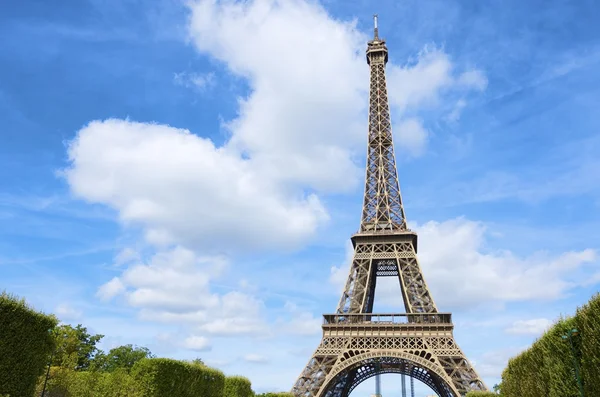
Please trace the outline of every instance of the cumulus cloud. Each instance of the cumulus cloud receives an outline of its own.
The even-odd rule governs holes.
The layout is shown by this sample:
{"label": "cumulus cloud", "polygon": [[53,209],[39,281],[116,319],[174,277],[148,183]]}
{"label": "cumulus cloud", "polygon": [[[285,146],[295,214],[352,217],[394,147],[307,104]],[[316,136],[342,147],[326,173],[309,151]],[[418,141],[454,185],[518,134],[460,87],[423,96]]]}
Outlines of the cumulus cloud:
{"label": "cumulus cloud", "polygon": [[[590,249],[563,253],[557,256],[551,255],[541,252],[528,257],[519,257],[509,251],[496,251],[488,252],[485,247],[487,229],[484,224],[460,218],[442,222],[429,222],[415,228],[419,234],[419,259],[423,273],[434,298],[442,310],[471,307],[475,307],[494,302],[501,303],[534,300],[551,300],[560,298],[570,290],[584,283],[585,279],[573,279],[572,271],[597,262],[597,253]],[[386,305],[402,307],[401,296],[397,282],[382,282],[378,287],[376,298]],[[343,269],[335,269],[334,272],[347,273],[347,264]]]}
{"label": "cumulus cloud", "polygon": [[178,246],[169,250],[156,253],[146,263],[140,262],[130,264],[121,276],[117,277],[100,287],[98,294],[105,298],[122,295],[130,306],[138,308],[142,319],[160,322],[185,324],[203,334],[225,336],[258,334],[265,330],[262,301],[243,293],[234,291],[223,294],[211,292],[210,281],[220,276],[227,263],[222,257],[200,257],[192,251]]}
{"label": "cumulus cloud", "polygon": [[293,244],[310,236],[321,222],[328,218],[316,195],[295,196],[287,194],[250,162],[224,149],[217,149],[210,140],[197,137],[188,131],[167,126],[118,120],[107,120],[102,122],[92,122],[81,130],[69,147],[70,167],[64,172],[74,194],[90,201],[104,203],[118,210],[122,222],[143,226],[148,241],[157,244],[179,244],[204,249],[215,247],[222,248],[225,241],[235,241],[235,247],[283,245]]}
{"label": "cumulus cloud", "polygon": [[199,351],[207,351],[211,349],[210,342],[206,337],[198,336],[188,336],[183,342],[183,347],[190,350]]}
{"label": "cumulus cloud", "polygon": [[111,299],[125,290],[125,287],[121,280],[117,277],[115,277],[108,282],[102,285],[98,290],[96,295],[102,300],[107,301]]}

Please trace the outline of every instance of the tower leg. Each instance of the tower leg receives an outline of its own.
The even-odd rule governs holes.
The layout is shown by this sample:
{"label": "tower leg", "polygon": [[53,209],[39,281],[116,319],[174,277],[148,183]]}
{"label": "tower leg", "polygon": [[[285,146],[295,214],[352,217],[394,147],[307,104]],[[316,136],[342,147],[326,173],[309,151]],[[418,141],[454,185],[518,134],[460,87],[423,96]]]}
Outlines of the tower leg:
{"label": "tower leg", "polygon": [[407,397],[406,394],[406,384],[405,375],[403,374],[401,374],[401,381],[402,397]]}

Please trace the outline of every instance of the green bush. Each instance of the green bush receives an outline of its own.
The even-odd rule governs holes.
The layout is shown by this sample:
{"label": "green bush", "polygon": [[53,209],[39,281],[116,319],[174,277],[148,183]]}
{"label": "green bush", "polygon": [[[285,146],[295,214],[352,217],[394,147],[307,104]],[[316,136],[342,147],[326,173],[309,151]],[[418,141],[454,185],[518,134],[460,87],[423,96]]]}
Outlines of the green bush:
{"label": "green bush", "polygon": [[238,376],[225,377],[224,390],[223,397],[255,397],[251,387],[251,382],[246,378]]}
{"label": "green bush", "polygon": [[3,292],[0,295],[0,394],[7,394],[13,397],[29,397],[33,395],[39,376],[43,374],[44,370],[48,364],[50,356],[54,346],[51,331],[58,323],[57,319],[53,316],[37,312],[28,306],[24,301]]}
{"label": "green bush", "polygon": [[222,397],[223,395],[225,378],[222,372],[208,367],[197,365],[175,360],[162,358],[146,358],[137,362],[134,366],[131,372],[133,377],[140,386],[144,396],[151,397]]}
{"label": "green bush", "polygon": [[[578,309],[575,317],[569,318],[562,318],[527,350],[516,357],[511,359],[502,374],[502,396],[507,397],[575,397],[580,395],[575,375],[575,367],[573,359],[577,361],[581,370],[580,374],[586,395],[595,395],[600,388],[600,324],[600,294],[592,298],[588,304]],[[575,357],[569,339],[564,338],[568,331],[576,329],[580,332],[572,338]]]}
{"label": "green bush", "polygon": [[[77,371],[70,368],[56,367],[52,367],[46,389],[48,397],[143,397],[140,387],[128,373],[126,369],[117,369],[112,372],[84,371]],[[40,395],[42,390],[43,378],[37,387],[36,396]]]}
{"label": "green bush", "polygon": [[584,381],[584,390],[586,395],[594,396],[600,389],[600,298],[600,294],[596,294],[589,303],[577,311],[576,319],[577,327],[581,335],[580,351],[581,355],[581,367],[582,377]]}
{"label": "green bush", "polygon": [[498,394],[494,393],[495,392],[483,391],[471,391],[467,393],[465,397],[498,397]]}

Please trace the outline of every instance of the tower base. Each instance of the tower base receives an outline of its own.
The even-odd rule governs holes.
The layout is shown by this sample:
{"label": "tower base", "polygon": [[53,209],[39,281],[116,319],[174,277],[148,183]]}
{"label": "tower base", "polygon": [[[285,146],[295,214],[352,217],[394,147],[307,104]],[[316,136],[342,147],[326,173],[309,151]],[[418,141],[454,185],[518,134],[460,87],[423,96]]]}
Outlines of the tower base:
{"label": "tower base", "polygon": [[364,380],[381,373],[398,373],[408,375],[425,383],[441,397],[459,397],[473,390],[487,390],[454,340],[451,315],[446,313],[420,314],[383,314],[362,313],[342,315],[338,314],[324,316],[323,335],[322,341],[293,387],[292,392],[296,397],[348,397],[354,388]]}

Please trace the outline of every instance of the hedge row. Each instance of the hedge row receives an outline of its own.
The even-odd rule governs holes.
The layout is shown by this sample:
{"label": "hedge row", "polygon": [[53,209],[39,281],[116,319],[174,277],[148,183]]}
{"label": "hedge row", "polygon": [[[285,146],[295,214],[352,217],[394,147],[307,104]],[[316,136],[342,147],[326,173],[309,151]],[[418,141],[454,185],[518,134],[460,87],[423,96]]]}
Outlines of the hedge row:
{"label": "hedge row", "polygon": [[495,392],[483,391],[470,391],[464,396],[467,397],[498,397],[498,394],[494,393]]}
{"label": "hedge row", "polygon": [[595,395],[600,388],[600,325],[600,294],[592,298],[588,304],[578,309],[575,317],[561,319],[527,350],[518,356],[511,359],[502,374],[501,392],[504,397],[575,397],[579,395],[578,386],[575,375],[573,359],[573,354],[569,340],[562,337],[570,330],[577,329],[580,333],[572,338],[575,349],[575,357],[581,369],[581,375],[586,395]]}
{"label": "hedge row", "polygon": [[225,379],[223,397],[254,397],[254,393],[251,387],[251,382],[246,378],[238,376],[226,377]]}
{"label": "hedge row", "polygon": [[161,397],[165,396],[180,397],[194,397],[198,396],[209,397],[222,397],[224,388],[225,377],[221,371],[204,366],[189,363],[165,358],[153,358],[149,359],[144,359],[135,364],[132,370],[132,375],[140,385],[146,397]]}
{"label": "hedge row", "polygon": [[581,335],[580,351],[582,376],[584,380],[584,390],[586,396],[592,396],[600,391],[600,294],[596,294],[587,305],[577,310],[576,323]]}
{"label": "hedge row", "polygon": [[58,323],[57,319],[53,316],[37,312],[27,306],[24,300],[20,300],[2,291],[0,295],[0,395],[6,394],[12,397],[28,397],[33,396],[38,378],[44,371],[53,348],[53,340],[50,332]]}
{"label": "hedge row", "polygon": [[[148,358],[137,362],[130,372],[125,369],[118,369],[112,372],[92,371],[75,371],[71,369],[52,367],[47,387],[49,397],[115,397],[119,396],[130,397],[247,397],[253,396],[249,381],[239,377],[226,378],[221,371],[208,367],[170,359],[160,358]],[[227,394],[225,385],[229,383],[229,394]],[[41,381],[38,387],[38,396],[41,391]]]}
{"label": "hedge row", "polygon": [[[52,367],[50,371],[48,382],[46,386],[46,397],[101,397],[143,397],[144,395],[139,385],[125,369],[118,369],[112,372],[88,371],[76,371],[70,368],[58,367]],[[42,391],[44,376],[39,381],[35,396],[40,396]]]}

